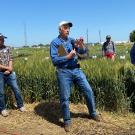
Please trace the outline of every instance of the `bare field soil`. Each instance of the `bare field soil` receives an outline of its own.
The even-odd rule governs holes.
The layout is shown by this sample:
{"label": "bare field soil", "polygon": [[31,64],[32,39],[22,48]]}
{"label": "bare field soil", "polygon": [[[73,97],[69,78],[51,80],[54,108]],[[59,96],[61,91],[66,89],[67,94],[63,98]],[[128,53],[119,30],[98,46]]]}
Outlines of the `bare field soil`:
{"label": "bare field soil", "polygon": [[72,128],[70,133],[66,133],[63,128],[63,124],[61,115],[59,103],[55,102],[44,102],[42,103],[26,104],[25,106],[27,111],[23,113],[18,110],[9,110],[10,114],[9,116],[5,118],[0,115],[0,135],[135,135],[135,114],[130,113],[126,114],[119,114],[107,112],[99,112],[101,115],[101,122],[96,122],[91,119],[88,118],[87,106],[80,104],[76,105],[72,104],[70,105],[72,120]]}

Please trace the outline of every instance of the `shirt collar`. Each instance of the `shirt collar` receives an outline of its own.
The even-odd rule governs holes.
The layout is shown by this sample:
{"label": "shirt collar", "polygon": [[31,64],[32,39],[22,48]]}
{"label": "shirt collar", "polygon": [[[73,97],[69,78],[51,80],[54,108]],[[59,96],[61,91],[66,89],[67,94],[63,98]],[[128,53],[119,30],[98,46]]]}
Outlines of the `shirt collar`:
{"label": "shirt collar", "polygon": [[67,37],[67,40],[62,39],[59,34],[58,38],[61,40],[59,41],[66,42],[70,39]]}

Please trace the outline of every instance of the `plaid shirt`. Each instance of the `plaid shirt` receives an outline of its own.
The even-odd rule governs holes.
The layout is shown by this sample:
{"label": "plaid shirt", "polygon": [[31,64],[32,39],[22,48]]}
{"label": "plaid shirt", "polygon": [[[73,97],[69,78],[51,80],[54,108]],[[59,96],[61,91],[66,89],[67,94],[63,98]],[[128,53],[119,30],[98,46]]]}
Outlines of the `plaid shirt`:
{"label": "plaid shirt", "polygon": [[12,51],[11,47],[9,47],[4,45],[1,49],[0,47],[0,64],[4,66],[9,66],[9,62],[13,60]]}

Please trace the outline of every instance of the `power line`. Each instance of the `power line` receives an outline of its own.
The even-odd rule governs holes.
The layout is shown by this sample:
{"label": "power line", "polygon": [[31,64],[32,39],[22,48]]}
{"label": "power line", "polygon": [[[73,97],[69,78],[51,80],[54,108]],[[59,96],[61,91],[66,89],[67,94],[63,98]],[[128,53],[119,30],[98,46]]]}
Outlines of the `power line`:
{"label": "power line", "polygon": [[89,41],[88,40],[88,27],[86,30],[86,33],[87,45]]}
{"label": "power line", "polygon": [[102,40],[101,42],[101,31],[99,29],[99,42],[101,45]]}

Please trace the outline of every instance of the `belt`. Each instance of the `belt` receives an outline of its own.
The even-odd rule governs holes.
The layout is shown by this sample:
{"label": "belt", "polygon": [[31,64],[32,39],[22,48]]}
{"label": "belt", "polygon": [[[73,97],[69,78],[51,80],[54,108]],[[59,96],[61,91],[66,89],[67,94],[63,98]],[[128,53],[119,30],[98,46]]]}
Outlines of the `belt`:
{"label": "belt", "polygon": [[80,68],[80,64],[77,64],[73,66],[61,67],[58,68],[67,69],[71,69]]}

